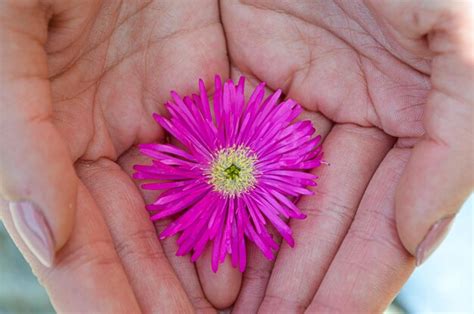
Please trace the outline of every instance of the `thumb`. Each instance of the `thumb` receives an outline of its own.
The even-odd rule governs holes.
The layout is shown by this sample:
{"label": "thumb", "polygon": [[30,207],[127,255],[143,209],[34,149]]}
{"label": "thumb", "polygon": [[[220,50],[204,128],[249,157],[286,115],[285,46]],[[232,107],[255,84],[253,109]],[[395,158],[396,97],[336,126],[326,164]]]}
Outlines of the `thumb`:
{"label": "thumb", "polygon": [[62,247],[69,237],[73,223],[77,189],[77,180],[67,147],[51,121],[52,107],[46,55],[43,46],[47,37],[48,14],[47,9],[33,1],[17,3],[5,1],[0,4],[0,16],[2,23],[0,30],[0,160],[0,196],[8,202],[8,210],[2,212],[2,215],[11,215],[13,225],[6,225],[9,232],[17,233],[26,246],[37,259],[46,266],[51,266],[54,260],[55,251]]}
{"label": "thumb", "polygon": [[474,80],[474,37],[472,32],[474,28],[473,3],[468,1],[455,3],[443,1],[413,2],[389,2],[387,7],[374,1],[393,28],[400,35],[418,44],[406,46],[416,47],[419,53],[422,45],[432,57],[431,77],[432,89],[426,103],[423,121],[426,133],[424,137],[415,147],[400,182],[396,196],[396,221],[400,238],[407,250],[416,256],[417,265],[422,264],[438,246],[445,236],[457,212],[472,190],[474,184],[473,173],[474,164],[473,152],[474,96],[473,92]]}

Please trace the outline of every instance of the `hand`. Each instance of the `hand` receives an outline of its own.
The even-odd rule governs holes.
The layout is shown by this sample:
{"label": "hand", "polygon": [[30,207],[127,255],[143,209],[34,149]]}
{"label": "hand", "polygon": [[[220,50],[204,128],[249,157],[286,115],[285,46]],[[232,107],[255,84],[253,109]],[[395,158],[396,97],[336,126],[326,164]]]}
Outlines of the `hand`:
{"label": "hand", "polygon": [[389,304],[415,267],[415,256],[418,263],[423,262],[441,239],[454,215],[472,189],[472,151],[474,46],[472,4],[462,2],[368,1],[367,6],[359,1],[305,1],[301,2],[265,1],[236,3],[224,1],[221,6],[222,16],[234,77],[239,72],[266,82],[271,89],[282,87],[286,96],[295,99],[308,109],[307,117],[314,120],[317,130],[327,135],[324,144],[325,158],[332,165],[316,169],[320,179],[315,196],[303,198],[298,205],[308,214],[307,220],[291,222],[296,243],[294,250],[283,244],[274,265],[263,258],[254,250],[250,255],[239,298],[234,308],[235,313],[253,313],[259,308],[262,313],[329,312],[381,312]]}
{"label": "hand", "polygon": [[[152,113],[164,109],[160,106],[168,99],[171,88],[185,94],[195,90],[197,79],[201,76],[210,87],[215,73],[229,76],[224,36],[219,19],[218,4],[212,0],[205,3],[165,1],[151,2],[77,0],[73,1],[4,1],[0,6],[1,137],[0,148],[1,196],[8,201],[1,215],[4,223],[49,294],[55,308],[60,312],[137,312],[139,308],[146,312],[190,312],[193,308],[213,311],[201,288],[200,281],[209,299],[219,306],[226,306],[236,298],[240,284],[241,274],[226,264],[218,275],[211,274],[208,263],[203,262],[195,268],[187,259],[175,257],[175,244],[171,239],[162,247],[145,210],[142,196],[120,164],[125,167],[137,162],[132,147],[138,143],[163,140],[164,134],[152,119]],[[183,290],[179,281],[186,283]]]}

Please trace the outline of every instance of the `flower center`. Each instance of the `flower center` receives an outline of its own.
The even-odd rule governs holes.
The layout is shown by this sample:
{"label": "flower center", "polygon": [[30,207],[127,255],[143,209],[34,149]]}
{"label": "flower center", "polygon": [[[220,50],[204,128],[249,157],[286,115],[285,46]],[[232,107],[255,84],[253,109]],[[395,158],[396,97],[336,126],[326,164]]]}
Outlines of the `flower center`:
{"label": "flower center", "polygon": [[211,164],[210,171],[210,179],[209,183],[213,185],[215,190],[220,192],[224,195],[233,197],[249,190],[253,187],[256,182],[255,173],[255,163],[257,160],[256,156],[249,148],[243,147],[230,147],[219,150]]}
{"label": "flower center", "polygon": [[234,164],[230,164],[232,165],[225,169],[225,171],[227,179],[234,180],[235,180],[239,177],[240,171],[241,169]]}

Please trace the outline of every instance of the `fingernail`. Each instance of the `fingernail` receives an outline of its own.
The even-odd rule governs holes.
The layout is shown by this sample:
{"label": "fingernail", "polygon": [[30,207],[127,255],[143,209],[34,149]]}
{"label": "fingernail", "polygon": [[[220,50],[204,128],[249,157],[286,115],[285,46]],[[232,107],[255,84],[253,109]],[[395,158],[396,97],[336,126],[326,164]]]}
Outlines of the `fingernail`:
{"label": "fingernail", "polygon": [[429,256],[433,253],[444,239],[450,228],[452,224],[454,216],[450,216],[441,219],[434,223],[430,228],[422,241],[418,246],[416,250],[416,265],[419,266],[426,261]]}
{"label": "fingernail", "polygon": [[54,243],[50,229],[42,213],[36,205],[29,201],[17,201],[15,202],[10,202],[9,207],[14,225],[19,235],[30,250],[43,265],[47,267],[51,267],[54,259]]}

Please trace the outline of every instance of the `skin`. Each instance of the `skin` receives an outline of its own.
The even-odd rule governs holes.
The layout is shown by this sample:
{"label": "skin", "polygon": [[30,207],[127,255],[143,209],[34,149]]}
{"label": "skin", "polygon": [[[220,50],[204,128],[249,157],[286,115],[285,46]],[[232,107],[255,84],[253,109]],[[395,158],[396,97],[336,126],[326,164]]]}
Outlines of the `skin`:
{"label": "skin", "polygon": [[[394,297],[415,267],[414,253],[433,223],[455,213],[472,189],[473,160],[471,147],[473,112],[472,88],[474,61],[472,35],[467,31],[474,26],[468,3],[385,1],[294,2],[276,1],[239,2],[119,1],[23,1],[3,1],[0,8],[0,41],[11,44],[0,47],[1,107],[1,154],[0,158],[1,194],[5,200],[30,199],[40,206],[51,228],[57,251],[55,265],[46,269],[32,256],[14,229],[8,210],[1,210],[2,220],[49,294],[57,311],[143,312],[211,312],[235,303],[234,312],[382,311]],[[153,112],[161,112],[172,88],[184,96],[197,91],[197,80],[202,77],[211,95],[214,74],[235,79],[242,74],[248,78],[247,88],[266,80],[269,92],[278,88],[306,108],[305,117],[312,120],[324,140],[325,159],[332,165],[315,170],[320,177],[315,196],[301,199],[299,206],[309,215],[305,221],[290,221],[297,245],[293,250],[283,244],[275,262],[267,261],[250,245],[248,267],[243,276],[226,262],[215,275],[211,270],[208,252],[193,266],[186,257],[175,257],[176,245],[174,239],[159,242],[155,234],[166,225],[166,221],[152,225],[142,208],[157,195],[139,190],[130,177],[132,164],[147,162],[133,147],[139,143],[164,140],[165,134],[150,117]]]}

